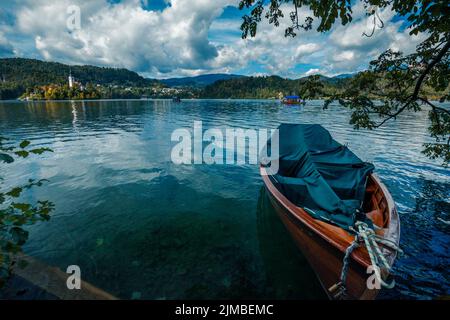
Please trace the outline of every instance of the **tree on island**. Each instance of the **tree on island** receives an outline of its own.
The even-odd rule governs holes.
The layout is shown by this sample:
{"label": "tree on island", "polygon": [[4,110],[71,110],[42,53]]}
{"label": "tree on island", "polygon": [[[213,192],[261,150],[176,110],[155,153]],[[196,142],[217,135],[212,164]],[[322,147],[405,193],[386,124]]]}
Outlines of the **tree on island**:
{"label": "tree on island", "polygon": [[[334,100],[353,111],[350,122],[357,129],[361,128],[374,129],[397,117],[406,111],[419,111],[423,107],[429,108],[430,125],[428,129],[435,142],[424,144],[424,153],[431,158],[443,160],[443,166],[448,166],[450,159],[450,111],[438,105],[427,97],[425,87],[431,87],[440,94],[439,102],[450,101],[449,85],[450,79],[450,6],[447,0],[361,0],[369,17],[373,20],[373,28],[369,34],[363,34],[370,38],[376,31],[376,27],[383,27],[384,24],[378,13],[380,9],[391,8],[399,18],[403,18],[411,35],[425,34],[427,38],[416,47],[416,52],[406,55],[389,49],[381,54],[377,59],[371,62],[368,70],[360,73],[352,79],[350,85],[342,92],[328,98],[323,105],[326,109]],[[288,13],[291,23],[285,30],[285,37],[296,37],[299,30],[311,30],[314,26],[318,32],[328,32],[339,19],[343,26],[352,22],[353,9],[358,2],[349,0],[240,0],[240,9],[249,8],[249,14],[243,16],[241,28],[243,38],[256,37],[258,24],[265,18],[275,27],[280,26],[280,20],[287,12],[283,4],[290,4],[291,8]],[[301,22],[299,8],[307,8],[312,13]],[[314,93],[314,82],[310,82],[305,98],[311,98],[310,93]],[[372,97],[377,97],[377,101],[373,101]]]}

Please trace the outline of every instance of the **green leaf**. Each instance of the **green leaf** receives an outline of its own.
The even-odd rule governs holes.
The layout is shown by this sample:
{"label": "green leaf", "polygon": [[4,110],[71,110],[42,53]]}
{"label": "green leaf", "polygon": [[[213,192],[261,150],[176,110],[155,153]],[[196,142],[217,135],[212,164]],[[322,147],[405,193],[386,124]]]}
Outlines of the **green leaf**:
{"label": "green leaf", "polygon": [[20,150],[22,151],[16,151],[15,154],[20,157],[24,158],[28,157],[29,154],[30,153],[24,150]]}
{"label": "green leaf", "polygon": [[0,161],[7,162],[5,163],[10,163],[14,162],[14,158],[7,154],[1,153],[0,154]]}
{"label": "green leaf", "polygon": [[52,152],[54,151],[48,148],[36,148],[38,149],[34,149],[30,150],[31,153],[40,155],[41,154],[45,152]]}
{"label": "green leaf", "polygon": [[15,187],[17,188],[14,188],[7,193],[5,194],[10,196],[12,197],[16,197],[15,198],[19,197],[23,189],[19,187]]}
{"label": "green leaf", "polygon": [[21,252],[21,246],[14,243],[10,241],[8,241],[5,246],[6,251],[13,254],[16,254]]}
{"label": "green leaf", "polygon": [[24,149],[25,148],[30,144],[30,141],[26,140],[22,141],[20,144],[20,148]]}
{"label": "green leaf", "polygon": [[23,211],[21,212],[25,212],[28,211],[31,207],[31,205],[26,203],[13,203],[12,206],[14,208]]}
{"label": "green leaf", "polygon": [[28,237],[28,232],[19,227],[15,227],[10,230],[10,231],[13,241],[20,246],[21,245],[23,245],[26,241]]}

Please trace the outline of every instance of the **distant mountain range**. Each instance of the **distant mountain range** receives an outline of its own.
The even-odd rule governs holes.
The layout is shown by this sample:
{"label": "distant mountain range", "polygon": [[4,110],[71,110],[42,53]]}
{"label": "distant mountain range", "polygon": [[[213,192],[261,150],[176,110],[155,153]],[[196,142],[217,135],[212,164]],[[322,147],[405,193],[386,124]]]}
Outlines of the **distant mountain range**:
{"label": "distant mountain range", "polygon": [[335,79],[345,79],[350,78],[354,76],[355,76],[356,73],[347,73],[343,74],[340,74],[336,76],[330,78]]}
{"label": "distant mountain range", "polygon": [[[229,80],[236,79],[249,78],[249,76],[240,75],[232,74],[208,74],[204,75],[196,76],[192,77],[172,78],[158,80],[169,87],[193,87],[202,88],[215,83],[215,82],[223,80]],[[352,77],[356,74],[348,74],[341,74],[336,76],[330,77],[319,75],[322,80],[326,82],[335,82],[341,79],[347,79]],[[308,77],[303,77],[296,80],[304,79]]]}
{"label": "distant mountain range", "polygon": [[191,77],[173,78],[158,80],[169,87],[197,87],[201,88],[214,83],[220,80],[226,80],[239,78],[246,77],[241,75],[227,74],[208,74],[204,75],[197,76]]}

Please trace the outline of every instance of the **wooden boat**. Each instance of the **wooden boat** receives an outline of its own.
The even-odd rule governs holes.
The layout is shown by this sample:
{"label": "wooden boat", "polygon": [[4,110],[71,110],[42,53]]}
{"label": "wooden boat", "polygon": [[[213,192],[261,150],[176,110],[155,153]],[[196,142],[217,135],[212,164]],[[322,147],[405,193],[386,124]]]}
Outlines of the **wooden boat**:
{"label": "wooden boat", "polygon": [[[359,299],[368,300],[373,299],[377,296],[380,286],[370,289],[367,283],[374,271],[367,268],[373,264],[363,240],[360,246],[353,250],[348,259],[348,270],[346,277],[345,284],[340,283],[345,253],[355,240],[355,234],[336,225],[315,217],[289,200],[280,190],[276,175],[269,175],[265,166],[261,165],[260,170],[271,203],[298,247],[301,251],[315,272],[323,288],[331,299]],[[387,188],[374,173],[370,173],[367,177],[361,210],[367,218],[371,220],[374,226],[375,234],[387,242],[398,248],[400,236],[400,222],[395,204]],[[389,266],[393,265],[397,254],[397,250],[392,250],[389,246],[380,244],[379,248]],[[382,269],[379,276],[384,281],[389,276],[389,272]],[[344,292],[336,289],[344,285],[346,295],[337,295],[336,291]]]}
{"label": "wooden boat", "polygon": [[[266,174],[265,168],[261,166],[260,170],[272,204],[298,247],[303,253],[315,272],[324,289],[330,298],[334,298],[330,289],[339,282],[343,263],[343,258],[346,250],[354,240],[355,236],[337,226],[315,219],[303,209],[293,204],[275,187],[270,176]],[[398,214],[393,200],[388,190],[376,175],[372,174],[368,181],[363,209],[369,217],[380,229],[376,231],[378,235],[397,244],[398,246],[400,235],[400,226]],[[367,284],[368,275],[367,269],[371,263],[367,250],[363,247],[359,247],[352,252],[346,283],[348,298],[369,300],[375,298],[380,290],[377,289],[368,289]],[[384,253],[389,264],[393,264],[396,257],[396,251],[390,251],[386,249]],[[389,274],[384,274],[385,279]]]}
{"label": "wooden boat", "polygon": [[283,98],[281,102],[284,104],[291,105],[297,105],[302,104],[305,102],[298,96],[287,96]]}

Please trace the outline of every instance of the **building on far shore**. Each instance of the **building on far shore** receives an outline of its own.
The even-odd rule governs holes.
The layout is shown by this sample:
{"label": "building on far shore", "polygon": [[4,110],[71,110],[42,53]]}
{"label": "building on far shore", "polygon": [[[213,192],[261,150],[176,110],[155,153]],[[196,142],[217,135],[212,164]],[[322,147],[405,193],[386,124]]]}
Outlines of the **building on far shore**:
{"label": "building on far shore", "polygon": [[77,85],[81,91],[84,91],[84,86],[80,83],[76,81],[71,72],[71,68],[70,71],[68,79],[69,88],[71,89],[75,87]]}
{"label": "building on far shore", "polygon": [[69,88],[73,88],[74,82],[75,82],[71,72],[71,68],[70,70],[69,76],[68,78],[69,84]]}

